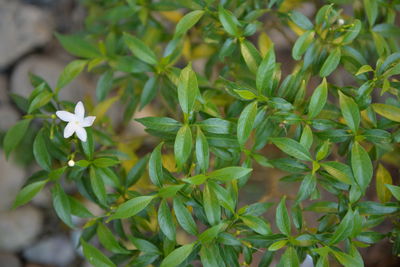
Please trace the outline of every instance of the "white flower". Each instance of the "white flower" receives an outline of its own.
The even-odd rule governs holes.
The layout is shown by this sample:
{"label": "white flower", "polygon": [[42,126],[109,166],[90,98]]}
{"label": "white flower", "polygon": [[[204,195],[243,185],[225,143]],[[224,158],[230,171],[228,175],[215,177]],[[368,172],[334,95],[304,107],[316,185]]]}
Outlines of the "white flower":
{"label": "white flower", "polygon": [[339,20],[337,21],[339,25],[342,25],[346,22],[344,20],[340,18],[341,19],[337,19]]}
{"label": "white flower", "polygon": [[83,104],[80,100],[75,107],[75,114],[71,113],[67,111],[57,111],[56,114],[61,120],[68,122],[64,130],[64,138],[70,138],[75,132],[80,141],[86,142],[87,138],[87,134],[84,128],[86,127],[90,127],[93,123],[96,117],[92,116],[84,117],[85,110]]}

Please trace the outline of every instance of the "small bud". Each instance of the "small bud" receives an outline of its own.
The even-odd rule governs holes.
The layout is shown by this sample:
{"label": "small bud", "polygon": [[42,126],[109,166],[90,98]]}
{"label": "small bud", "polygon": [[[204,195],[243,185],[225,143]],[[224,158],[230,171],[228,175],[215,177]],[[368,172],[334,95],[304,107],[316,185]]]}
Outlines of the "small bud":
{"label": "small bud", "polygon": [[337,23],[338,21],[338,25],[342,25],[346,22],[342,19],[338,19]]}
{"label": "small bud", "polygon": [[73,167],[75,165],[75,161],[71,159],[71,160],[68,161],[68,166]]}

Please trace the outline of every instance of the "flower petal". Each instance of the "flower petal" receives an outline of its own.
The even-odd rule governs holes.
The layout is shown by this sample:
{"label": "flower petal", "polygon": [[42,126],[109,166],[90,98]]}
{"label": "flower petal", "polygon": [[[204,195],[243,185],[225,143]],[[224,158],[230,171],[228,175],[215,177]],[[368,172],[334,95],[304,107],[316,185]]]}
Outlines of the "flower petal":
{"label": "flower petal", "polygon": [[72,136],[76,130],[77,128],[75,123],[73,122],[71,122],[67,124],[64,130],[64,138],[68,138]]}
{"label": "flower petal", "polygon": [[87,138],[87,135],[86,130],[82,127],[77,127],[76,131],[75,131],[77,136],[82,142],[86,142]]}
{"label": "flower petal", "polygon": [[56,113],[57,117],[63,121],[69,122],[74,120],[75,119],[75,115],[74,114],[67,111],[57,111]]}
{"label": "flower petal", "polygon": [[87,127],[92,126],[93,123],[96,118],[95,116],[89,116],[84,118],[82,123],[82,127]]}
{"label": "flower petal", "polygon": [[76,104],[75,109],[75,115],[78,119],[82,121],[84,117],[85,110],[82,102],[80,101]]}

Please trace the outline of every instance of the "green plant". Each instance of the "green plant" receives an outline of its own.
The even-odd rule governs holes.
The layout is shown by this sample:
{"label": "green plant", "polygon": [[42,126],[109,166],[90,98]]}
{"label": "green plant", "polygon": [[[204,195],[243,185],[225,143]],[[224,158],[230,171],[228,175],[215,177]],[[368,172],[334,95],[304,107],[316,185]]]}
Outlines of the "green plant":
{"label": "green plant", "polygon": [[[399,29],[395,23],[400,1],[374,0],[338,1],[229,0],[225,1],[201,0],[156,1],[134,0],[86,0],[87,14],[85,32],[78,35],[56,35],[63,47],[78,59],[67,65],[54,89],[38,76],[31,76],[34,89],[29,99],[13,96],[16,103],[27,115],[4,136],[4,150],[7,155],[19,145],[26,134],[36,135],[32,147],[34,157],[43,170],[34,174],[17,197],[15,207],[27,203],[46,185],[51,186],[54,207],[61,221],[73,228],[72,215],[87,219],[81,240],[84,255],[95,266],[188,266],[199,258],[204,266],[230,266],[251,265],[253,253],[262,252],[261,266],[268,266],[275,256],[281,266],[298,266],[309,254],[317,266],[328,266],[331,259],[345,266],[364,266],[359,250],[385,238],[392,241],[394,254],[400,254],[400,186],[393,185],[388,166],[399,166],[400,108],[396,75],[400,74]],[[87,107],[96,118],[94,126],[86,128],[87,141],[63,137],[64,123],[58,121],[55,112],[62,109],[72,110],[74,104],[57,98],[59,91],[85,70],[99,75],[96,91],[96,105],[88,98]],[[287,173],[280,181],[299,188],[296,196],[283,196],[278,204],[262,202],[239,206],[239,192],[250,181],[253,167],[281,169]],[[160,116],[137,119],[158,142],[150,153],[143,155],[141,138],[124,141],[105,113],[117,103],[126,107],[121,119],[126,126],[136,111],[150,104],[160,109]],[[281,65],[276,60],[274,44],[265,32],[272,28],[284,33],[290,29],[299,36],[295,41],[285,34],[294,59],[292,72],[282,78]],[[97,204],[105,212],[99,216],[92,215],[76,197],[66,194],[61,185],[62,180],[76,184],[80,196]],[[295,9],[301,1],[315,4],[317,11],[311,20]],[[304,212],[314,212],[319,218],[317,227],[310,227],[303,217]],[[341,4],[353,5],[354,17],[342,13]],[[382,233],[374,229],[385,221],[393,227]],[[95,236],[100,240],[103,253],[88,242]],[[186,232],[188,243],[177,242],[177,232]],[[266,212],[274,214],[276,221],[268,222],[263,216]],[[346,78],[339,82],[331,78],[335,73]],[[206,64],[199,68],[199,58]],[[238,262],[241,254],[244,262]]]}

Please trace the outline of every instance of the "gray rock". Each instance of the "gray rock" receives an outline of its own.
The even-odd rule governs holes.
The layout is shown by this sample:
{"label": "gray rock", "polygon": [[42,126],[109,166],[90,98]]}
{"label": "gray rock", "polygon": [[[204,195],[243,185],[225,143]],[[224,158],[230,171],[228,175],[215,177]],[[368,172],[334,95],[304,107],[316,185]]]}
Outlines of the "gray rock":
{"label": "gray rock", "polygon": [[24,170],[19,166],[15,165],[11,160],[5,160],[4,152],[0,150],[0,171],[1,169],[0,178],[0,212],[8,210],[11,206],[14,200],[16,195],[24,183],[26,178],[26,174]]}
{"label": "gray rock", "polygon": [[24,206],[14,210],[0,213],[0,250],[9,251],[16,251],[22,248],[30,245],[35,239],[41,231],[43,219],[42,215],[38,209],[31,206]]}
{"label": "gray rock", "polygon": [[1,75],[0,76],[0,105],[7,103],[8,103],[8,91],[7,93],[8,87],[7,81],[5,76]]}
{"label": "gray rock", "polygon": [[10,105],[10,101],[8,95],[8,85],[5,76],[0,76],[0,132],[5,131],[10,127],[16,123],[19,117],[18,113],[12,105]]}
{"label": "gray rock", "polygon": [[70,263],[74,260],[75,256],[74,248],[70,240],[63,236],[54,236],[41,240],[23,251],[23,255],[28,262],[50,265],[59,266],[61,267],[66,266],[70,266]]}
{"label": "gray rock", "polygon": [[22,4],[18,1],[12,1],[0,0],[0,34],[1,38],[0,49],[0,69],[3,69],[12,63],[17,59],[28,52],[32,51],[34,48],[42,46],[52,38],[52,23],[49,14],[40,9],[30,5]]}
{"label": "gray rock", "polygon": [[52,6],[60,2],[62,2],[62,0],[23,0],[24,3],[32,4],[42,6]]}
{"label": "gray rock", "polygon": [[301,265],[299,266],[302,267],[314,267],[313,260],[311,256],[309,255],[307,255],[305,259]]}
{"label": "gray rock", "polygon": [[[4,104],[6,105],[0,105],[0,131],[5,131],[15,124],[19,119],[20,116],[13,106],[9,104]],[[1,207],[1,202],[0,205]],[[1,181],[1,177],[0,179]],[[1,188],[0,190],[1,192]],[[1,196],[0,198],[1,200]]]}
{"label": "gray rock", "polygon": [[9,253],[5,253],[1,252],[0,255],[0,262],[1,266],[14,267],[20,267],[22,266],[18,258],[13,254]]}
{"label": "gray rock", "polygon": [[[17,66],[12,74],[11,81],[11,92],[25,97],[29,96],[33,89],[29,79],[29,72],[44,78],[53,89],[57,83],[57,79],[68,62],[65,62],[56,58],[52,58],[43,56],[34,55],[25,59],[20,63]],[[83,99],[85,95],[89,94],[90,87],[94,93],[95,86],[90,79],[83,75],[81,75],[75,80],[60,91],[60,99],[63,100],[77,101]]]}

